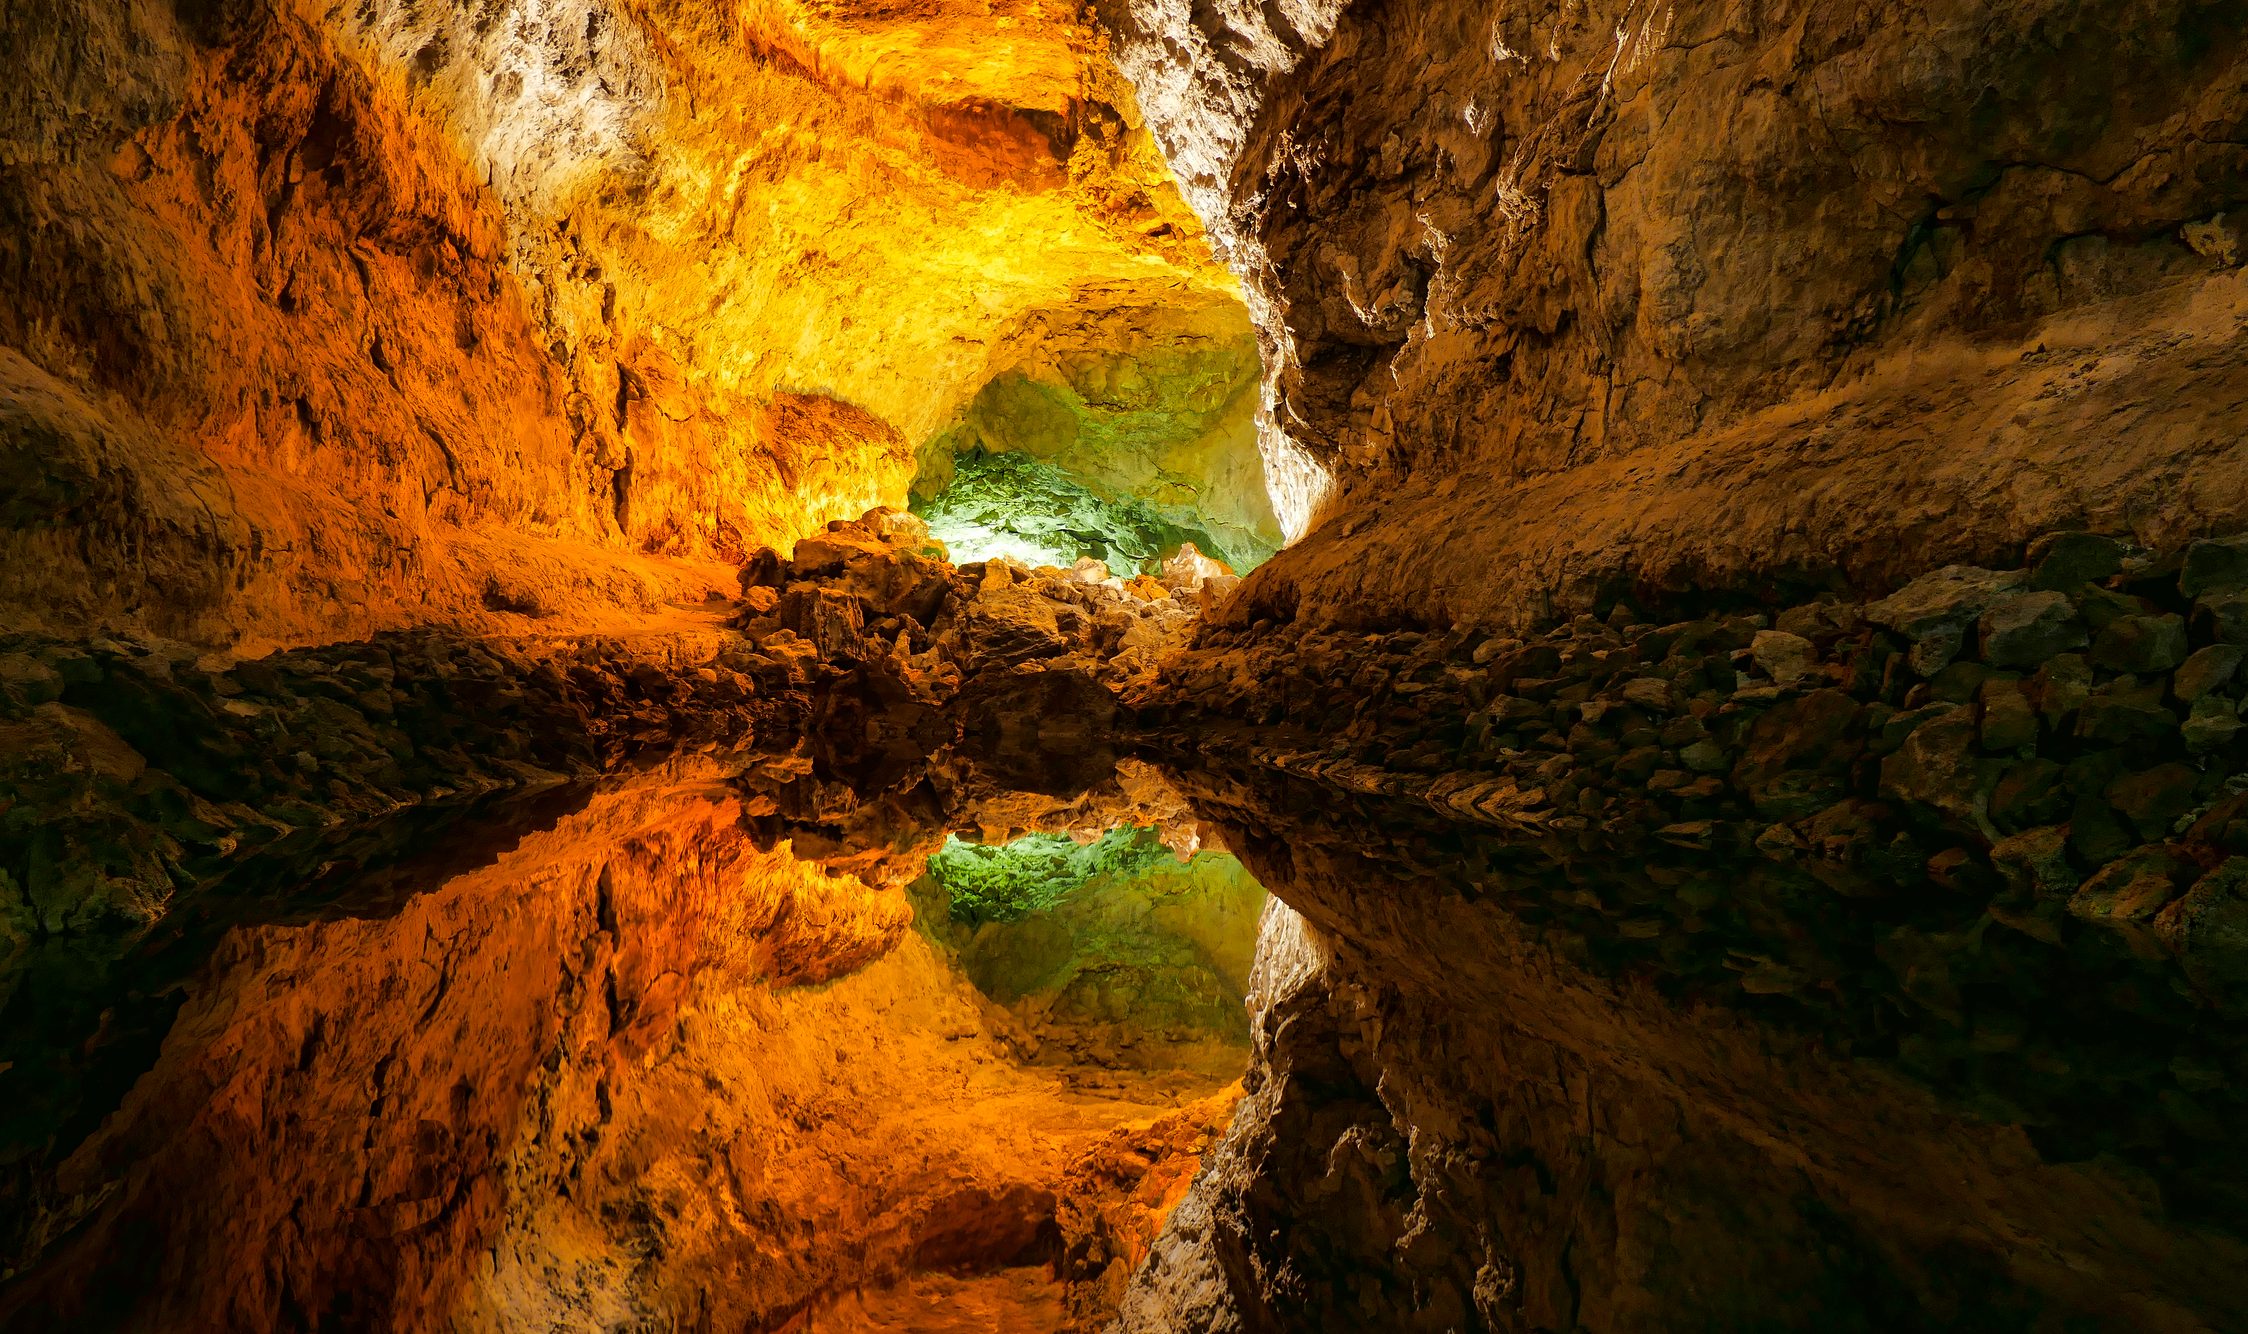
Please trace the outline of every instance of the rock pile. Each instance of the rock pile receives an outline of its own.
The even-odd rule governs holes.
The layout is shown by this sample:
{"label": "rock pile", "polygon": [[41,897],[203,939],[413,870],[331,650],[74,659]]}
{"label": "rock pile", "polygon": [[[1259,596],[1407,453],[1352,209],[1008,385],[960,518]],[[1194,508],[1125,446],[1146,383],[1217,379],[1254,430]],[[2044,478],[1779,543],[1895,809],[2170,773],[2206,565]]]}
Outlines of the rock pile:
{"label": "rock pile", "polygon": [[1157,579],[1116,580],[1094,561],[1074,571],[1029,571],[1002,561],[951,567],[912,515],[883,509],[800,542],[791,561],[764,550],[741,573],[744,601],[734,629],[713,626],[630,638],[498,639],[424,630],[209,667],[189,650],[152,642],[0,638],[0,919],[27,935],[153,920],[178,890],[208,880],[246,852],[417,808],[600,775],[632,759],[670,751],[747,747],[760,732],[828,761],[830,773],[874,792],[962,738],[1033,791],[1075,792],[1113,769],[1111,690],[1152,680],[1158,657],[1182,642],[1201,602],[1230,579],[1191,555]]}
{"label": "rock pile", "polygon": [[753,735],[754,701],[779,695],[792,683],[787,667],[721,635],[553,642],[485,640],[422,630],[210,668],[158,644],[106,641],[83,644],[12,638],[0,647],[0,917],[10,931],[37,934],[146,922],[164,910],[175,891],[202,882],[245,854],[421,807],[595,776],[646,753],[744,745]]}
{"label": "rock pile", "polygon": [[2065,533],[2041,542],[2024,570],[1945,567],[1871,603],[1834,601],[1655,625],[1620,606],[1604,619],[1586,615],[1530,639],[1419,632],[1359,635],[1299,626],[1215,630],[1166,669],[1138,712],[1171,749],[1233,754],[1350,791],[1418,800],[1457,820],[1578,849],[1657,846],[1797,864],[1845,896],[1976,895],[1999,919],[2058,946],[2064,921],[2088,923],[2179,959],[2195,985],[2216,992],[2248,979],[2248,796],[2238,732],[2248,637],[2248,539],[2200,542],[2164,560],[2091,534]]}

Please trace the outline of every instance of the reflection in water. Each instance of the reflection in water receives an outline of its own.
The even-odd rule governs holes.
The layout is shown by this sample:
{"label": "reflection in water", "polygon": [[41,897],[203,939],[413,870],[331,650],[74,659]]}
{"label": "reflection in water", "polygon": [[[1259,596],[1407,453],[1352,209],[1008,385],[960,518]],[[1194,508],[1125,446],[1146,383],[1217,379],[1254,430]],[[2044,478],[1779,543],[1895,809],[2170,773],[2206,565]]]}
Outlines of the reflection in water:
{"label": "reflection in water", "polygon": [[1079,1082],[1113,1070],[1233,1079],[1247,1060],[1248,1036],[1241,1010],[1265,892],[1231,854],[1207,850],[1172,852],[1153,829],[1126,826],[1082,847],[1070,839],[1036,834],[988,850],[950,841],[909,889],[921,928],[950,952],[978,991],[1005,1008],[1021,1050],[1037,1063],[1074,1071]]}
{"label": "reflection in water", "polygon": [[[867,877],[798,858],[789,840],[752,836],[743,792],[714,767],[677,766],[629,784],[438,836],[481,865],[431,863],[388,866],[380,889],[275,922],[279,897],[239,897],[188,932],[96,969],[74,997],[48,993],[59,962],[37,954],[17,975],[7,1017],[19,1048],[104,1052],[75,1072],[27,1061],[0,1072],[13,1104],[6,1176],[13,1282],[0,1292],[5,1324],[85,1327],[694,1328],[883,1328],[921,1289],[852,1294],[907,1274],[941,1298],[1027,1311],[1111,1303],[1228,1107],[1247,1049],[1236,1035],[1222,1060],[1086,1071],[1024,1059],[1034,1032],[968,984],[935,933],[917,933],[902,882],[911,853],[878,861]],[[35,1086],[69,1090],[66,1110],[18,1096]],[[1119,884],[1092,894],[1114,918]],[[1231,967],[1247,949],[1246,936],[1222,945]],[[1169,927],[1142,923],[1135,940],[1156,942]],[[1035,979],[1009,999],[1049,995]],[[922,859],[945,831],[921,831]]]}
{"label": "reflection in water", "polygon": [[[1972,905],[1923,896],[1845,897],[1794,863],[1676,844],[1619,850],[1511,840],[1277,775],[1119,765],[1083,790],[1026,793],[959,764],[856,785],[794,750],[731,765],[685,760],[602,790],[570,789],[254,868],[121,954],[56,941],[16,961],[6,998],[3,1324],[10,1328],[692,1328],[814,1331],[1097,1328],[1121,1305],[1127,1331],[1175,1329],[1181,1290],[1284,1293],[1299,1306],[1258,1316],[1277,1328],[1659,1327],[1680,1300],[1787,1328],[2223,1328],[2241,1323],[2244,1041],[2223,1010],[2117,938],[2091,934],[2058,951]],[[1069,870],[1069,892],[1017,899],[932,853],[986,863],[1030,830],[1066,837],[1023,846]]]}
{"label": "reflection in water", "polygon": [[2047,942],[1986,913],[1982,900],[1913,891],[1844,895],[1803,864],[1699,845],[1497,838],[1377,796],[1352,797],[1268,772],[1182,771],[1181,787],[1287,908],[1260,944],[1252,1092],[1175,1223],[1180,1235],[1135,1282],[1120,1334],[1169,1329],[1183,1293],[1218,1289],[1285,1304],[1246,1314],[1281,1328],[1681,1328],[1797,1329],[2224,1329],[2248,1325],[2247,1154],[2233,1133],[2248,1095],[2248,1038],[2229,1017],[2235,998],[2185,985],[2173,960],[2094,931]]}

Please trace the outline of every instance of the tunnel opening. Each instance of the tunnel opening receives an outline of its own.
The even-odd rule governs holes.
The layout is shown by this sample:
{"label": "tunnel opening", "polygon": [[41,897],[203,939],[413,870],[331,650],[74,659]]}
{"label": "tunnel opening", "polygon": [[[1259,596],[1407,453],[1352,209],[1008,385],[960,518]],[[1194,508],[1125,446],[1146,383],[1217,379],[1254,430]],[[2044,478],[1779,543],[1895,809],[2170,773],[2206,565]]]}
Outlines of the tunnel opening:
{"label": "tunnel opening", "polygon": [[1229,296],[1150,304],[1133,297],[1093,293],[1071,308],[1032,311],[998,338],[993,372],[919,451],[908,503],[957,562],[1004,557],[1032,566],[1071,567],[1081,560],[1098,560],[1120,578],[1154,571],[1188,545],[1242,574],[1270,557],[1283,543],[1259,452],[1256,408],[1261,368],[1256,338],[1239,299]]}

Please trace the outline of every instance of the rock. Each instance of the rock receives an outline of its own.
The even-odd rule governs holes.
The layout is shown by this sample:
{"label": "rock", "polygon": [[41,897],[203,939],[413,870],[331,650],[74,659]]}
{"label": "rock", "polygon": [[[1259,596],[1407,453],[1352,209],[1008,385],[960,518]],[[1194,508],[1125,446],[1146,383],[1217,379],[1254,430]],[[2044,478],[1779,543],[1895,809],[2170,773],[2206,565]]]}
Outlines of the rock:
{"label": "rock", "polygon": [[2027,576],[2021,571],[2001,572],[1954,564],[1917,579],[1890,596],[1865,607],[1866,620],[1915,640],[1944,625],[1963,625],[1972,621],[2000,597],[2021,586]]}
{"label": "rock", "polygon": [[2216,540],[2197,541],[2188,547],[2179,577],[2179,591],[2188,598],[2201,598],[2204,594],[2248,591],[2248,535]]}
{"label": "rock", "polygon": [[2072,797],[2061,785],[2062,766],[2051,758],[2033,757],[2010,765],[1994,787],[1989,804],[1990,818],[1998,828],[2008,831],[2057,822],[2067,815]]}
{"label": "rock", "polygon": [[2189,716],[2181,726],[2181,734],[2189,750],[2201,752],[2217,749],[2230,744],[2243,725],[2233,701],[2223,696],[2206,694],[2194,700]]}
{"label": "rock", "polygon": [[827,533],[803,538],[795,546],[790,561],[796,579],[813,579],[839,572],[855,546],[841,534]]}
{"label": "rock", "polygon": [[1992,682],[1981,691],[1980,739],[1983,749],[1995,753],[2011,752],[2035,744],[2039,735],[2039,719],[2031,703],[2014,682]]}
{"label": "rock", "polygon": [[1654,714],[1669,714],[1675,710],[1673,685],[1665,679],[1653,677],[1638,677],[1626,682],[1621,693],[1623,700],[1630,705]]}
{"label": "rock", "polygon": [[995,587],[988,578],[981,592],[962,609],[962,628],[974,653],[997,663],[1006,664],[1059,655],[1069,644],[1059,625],[1055,605],[1028,587],[1017,583]]}
{"label": "rock", "polygon": [[1863,610],[1855,604],[1831,601],[1821,601],[1785,609],[1775,618],[1774,629],[1803,637],[1817,643],[1826,643],[1858,631],[1864,623]]}
{"label": "rock", "polygon": [[2202,637],[2226,644],[2248,645],[2248,592],[2229,592],[2206,596],[2196,601],[2193,614],[2195,632]]}
{"label": "rock", "polygon": [[2089,665],[2079,654],[2064,654],[2045,664],[2029,682],[2028,693],[2049,725],[2058,727],[2079,710],[2091,693],[2094,677]]}
{"label": "rock", "polygon": [[788,562],[776,551],[768,547],[759,549],[739,571],[738,582],[745,594],[753,588],[763,587],[777,590],[785,583],[788,576]]}
{"label": "rock", "polygon": [[1753,662],[1776,682],[1784,686],[1794,686],[1817,670],[1818,652],[1810,640],[1798,635],[1778,630],[1761,630],[1754,635],[1749,652]]}
{"label": "rock", "polygon": [[2175,876],[2191,865],[2163,848],[2150,848],[2111,863],[2093,875],[2068,899],[2067,912],[2084,921],[2110,926],[2122,926],[2149,921],[2176,897]]}
{"label": "rock", "polygon": [[1915,639],[1907,653],[1907,662],[1913,671],[1924,678],[1936,676],[1956,657],[1964,646],[1965,628],[1957,623],[1934,627]]}
{"label": "rock", "polygon": [[1956,704],[1970,703],[1978,698],[1985,684],[1992,676],[1991,669],[1976,661],[1954,661],[1935,674],[1928,682],[1929,694],[1934,700]]}
{"label": "rock", "polygon": [[1978,730],[1972,709],[1956,707],[1915,727],[1896,752],[1881,761],[1879,784],[1883,796],[1935,810],[1951,821],[1995,840],[1999,835],[1988,819],[1988,797],[2004,767],[1977,754]]}
{"label": "rock", "polygon": [[2220,689],[2232,681],[2248,651],[2237,645],[2217,643],[2194,652],[2179,667],[2172,679],[2172,693],[2182,702],[2191,703],[2214,690]]}
{"label": "rock", "polygon": [[2102,866],[2127,852],[2136,840],[2119,815],[2100,795],[2081,796],[2071,810],[2069,824],[2071,848],[2087,866]]}
{"label": "rock", "polygon": [[1980,619],[1981,656],[1986,663],[2002,669],[2030,669],[2059,654],[2084,647],[2088,640],[2085,626],[2076,618],[2074,605],[2059,591],[2037,591],[2005,597],[1992,605]]}
{"label": "rock", "polygon": [[2179,721],[2160,701],[2160,687],[2142,687],[2129,677],[2098,688],[2086,698],[2078,713],[2075,735],[2081,740],[2109,744],[2158,741],[2176,730]]}
{"label": "rock", "polygon": [[930,542],[930,531],[925,521],[911,511],[882,507],[868,512],[861,520],[874,536],[885,542],[917,551]]}
{"label": "rock", "polygon": [[60,698],[64,688],[64,679],[58,671],[28,654],[13,653],[0,655],[0,687],[28,709]]}
{"label": "rock", "polygon": [[2088,657],[2094,668],[2141,675],[2170,671],[2184,661],[2189,647],[2183,618],[2174,614],[2162,615],[2135,615],[2118,617],[2097,634]]}
{"label": "rock", "polygon": [[2156,842],[2167,837],[2175,823],[2193,808],[2200,775],[2191,767],[2175,762],[2124,775],[2111,782],[2104,793],[2105,799],[2137,829],[2143,839]]}
{"label": "rock", "polygon": [[2068,857],[2069,830],[2062,826],[2048,826],[2028,830],[1999,841],[1991,848],[1991,861],[2010,888],[2019,894],[2045,899],[2056,899],[2069,894],[2078,886],[2079,878]]}
{"label": "rock", "polygon": [[1157,575],[1160,581],[1173,590],[1196,590],[1213,577],[1233,576],[1233,570],[1222,561],[1203,556],[1194,543],[1190,541],[1182,544],[1178,551],[1163,561]]}
{"label": "rock", "polygon": [[2123,546],[2114,539],[2087,532],[2069,532],[2055,535],[2032,549],[2029,585],[2032,589],[2067,591],[2108,578],[2119,572],[2123,564]]}
{"label": "rock", "polygon": [[2075,598],[2079,613],[2095,635],[2120,617],[2147,614],[2155,609],[2143,599],[2097,586],[2088,586],[2077,591]]}
{"label": "rock", "polygon": [[2189,978],[2207,990],[2228,990],[2248,979],[2248,858],[2234,856],[2198,880],[2184,895],[2164,909],[2153,919],[2156,938],[2182,960]]}

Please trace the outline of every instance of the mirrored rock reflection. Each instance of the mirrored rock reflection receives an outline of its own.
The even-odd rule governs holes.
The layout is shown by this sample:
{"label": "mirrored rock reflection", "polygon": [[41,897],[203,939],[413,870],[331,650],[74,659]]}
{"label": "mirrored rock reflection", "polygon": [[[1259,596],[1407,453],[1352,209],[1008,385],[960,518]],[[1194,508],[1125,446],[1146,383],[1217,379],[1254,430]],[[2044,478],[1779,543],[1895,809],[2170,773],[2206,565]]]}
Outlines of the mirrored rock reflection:
{"label": "mirrored rock reflection", "polygon": [[1633,837],[1622,824],[1521,827],[1149,714],[1064,708],[1079,684],[1066,668],[995,674],[967,693],[961,728],[852,677],[742,741],[622,766],[603,779],[357,826],[342,840],[246,855],[139,938],[51,937],[17,955],[1,1020],[7,1328],[1484,1330],[1722,1328],[2202,1329],[2240,1324],[2244,1186],[2236,993],[2119,931],[2045,931],[1998,900],[1835,872],[1726,837]]}
{"label": "mirrored rock reflection", "polygon": [[[988,1312],[1051,1329],[1103,1320],[1236,1099],[1248,1048],[1240,1001],[1263,893],[1228,856],[1196,848],[1193,822],[1166,783],[1140,764],[1071,799],[982,790],[928,820],[862,826],[849,840],[779,813],[822,784],[828,809],[857,803],[798,754],[669,761],[610,785],[572,787],[401,839],[458,857],[354,848],[300,897],[211,893],[120,958],[62,957],[64,940],[19,960],[8,999],[5,1323],[29,1327],[732,1328],[924,1328],[930,1312]],[[1049,909],[1000,923],[953,914],[925,865],[956,828],[1001,842],[1024,827],[1096,836],[1116,822],[1139,855]]]}

